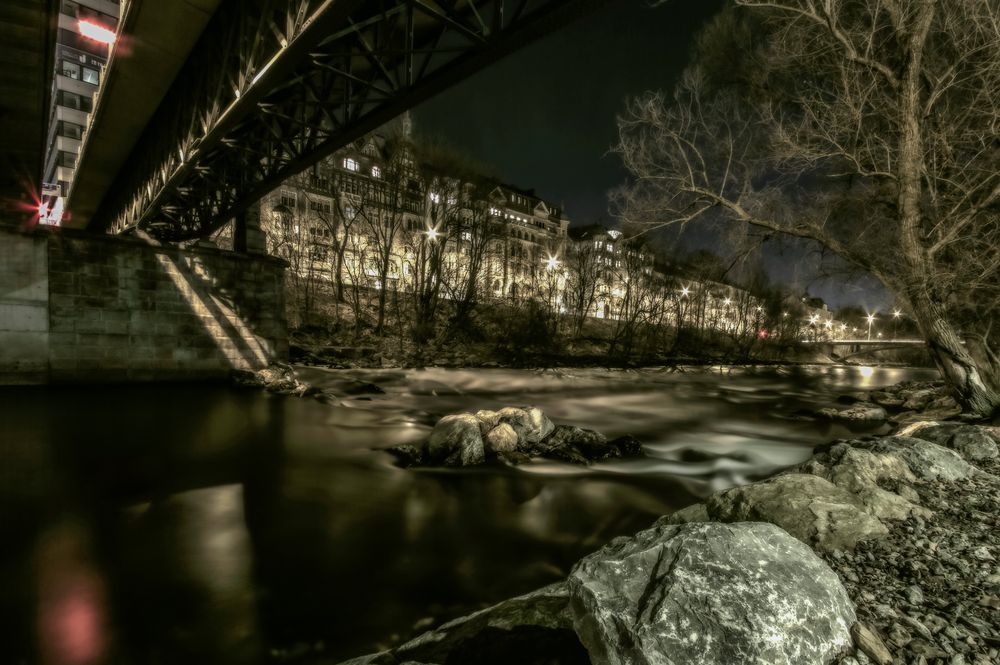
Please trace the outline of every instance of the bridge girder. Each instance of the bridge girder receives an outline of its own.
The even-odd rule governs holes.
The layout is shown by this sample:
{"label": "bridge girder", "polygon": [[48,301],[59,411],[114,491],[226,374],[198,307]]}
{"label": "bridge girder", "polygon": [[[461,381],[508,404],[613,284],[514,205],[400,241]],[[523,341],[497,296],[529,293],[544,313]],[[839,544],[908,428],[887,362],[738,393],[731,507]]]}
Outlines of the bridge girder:
{"label": "bridge girder", "polygon": [[229,0],[217,11],[90,222],[90,228],[121,234],[140,227],[161,240],[177,241],[207,236],[286,180],[423,100],[606,0]]}

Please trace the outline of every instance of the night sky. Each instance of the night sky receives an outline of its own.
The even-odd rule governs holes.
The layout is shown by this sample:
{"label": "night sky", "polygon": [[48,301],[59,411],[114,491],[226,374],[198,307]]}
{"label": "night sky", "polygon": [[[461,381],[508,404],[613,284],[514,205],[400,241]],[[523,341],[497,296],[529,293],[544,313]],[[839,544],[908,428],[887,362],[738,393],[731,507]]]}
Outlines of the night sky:
{"label": "night sky", "polygon": [[[723,6],[723,0],[673,0],[654,8],[647,0],[617,0],[505,59],[415,109],[413,118],[416,130],[423,136],[438,137],[484,165],[495,176],[563,206],[575,226],[607,219],[607,192],[627,177],[616,155],[608,153],[616,138],[616,114],[622,110],[624,98],[650,90],[670,90],[687,64],[694,36],[703,24]],[[816,280],[815,260],[800,248],[767,251],[764,265],[774,280],[809,290],[834,305],[854,303],[883,308],[889,304],[871,280]],[[685,233],[684,243],[691,248],[717,249],[713,234],[696,227]]]}

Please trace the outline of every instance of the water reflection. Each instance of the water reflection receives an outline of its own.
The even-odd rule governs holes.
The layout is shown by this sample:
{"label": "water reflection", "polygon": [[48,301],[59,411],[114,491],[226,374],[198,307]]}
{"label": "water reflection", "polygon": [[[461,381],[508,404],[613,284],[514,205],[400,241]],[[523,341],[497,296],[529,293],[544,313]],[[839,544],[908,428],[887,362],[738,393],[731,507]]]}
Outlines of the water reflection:
{"label": "water reflection", "polygon": [[[332,660],[368,652],[407,637],[415,624],[426,625],[561,578],[579,557],[620,534],[629,533],[715,489],[739,484],[805,458],[814,443],[850,433],[838,426],[799,419],[799,410],[832,405],[837,392],[925,376],[911,371],[848,367],[626,371],[564,370],[551,372],[462,370],[306,372],[309,381],[340,391],[360,380],[379,384],[386,394],[321,402],[204,386],[0,390],[0,445],[7,463],[0,476],[0,537],[6,545],[0,559],[0,623],[12,663],[265,663],[320,652]],[[524,403],[538,404],[557,421],[640,438],[649,457],[582,468],[542,460],[517,469],[488,467],[467,471],[397,469],[379,448],[423,438],[442,413]]]}
{"label": "water reflection", "polygon": [[48,527],[38,540],[34,559],[37,575],[38,632],[41,662],[50,665],[92,665],[105,662],[109,645],[107,606],[105,580],[95,565],[90,551],[87,534],[76,522],[65,520]]}

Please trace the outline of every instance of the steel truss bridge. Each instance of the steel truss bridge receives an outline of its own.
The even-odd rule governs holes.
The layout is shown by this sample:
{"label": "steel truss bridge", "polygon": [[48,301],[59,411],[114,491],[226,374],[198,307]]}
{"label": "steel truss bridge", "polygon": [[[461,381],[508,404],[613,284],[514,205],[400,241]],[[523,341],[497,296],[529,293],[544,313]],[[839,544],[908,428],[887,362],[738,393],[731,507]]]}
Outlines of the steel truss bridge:
{"label": "steel truss bridge", "polygon": [[[200,0],[204,6],[218,2],[186,58],[178,59],[177,73],[133,141],[119,139],[113,117],[125,118],[131,102],[141,103],[142,90],[115,93],[114,84],[99,99],[68,207],[74,216],[71,225],[117,234],[140,229],[161,240],[178,241],[206,236],[232,219],[239,219],[254,203],[281,183],[420,102],[608,0],[221,0]],[[150,13],[160,11],[164,0],[133,0],[122,22],[123,35],[133,26],[157,27]],[[141,60],[142,33],[119,40],[118,52],[128,45]],[[127,57],[116,52],[108,68],[129,66]]]}

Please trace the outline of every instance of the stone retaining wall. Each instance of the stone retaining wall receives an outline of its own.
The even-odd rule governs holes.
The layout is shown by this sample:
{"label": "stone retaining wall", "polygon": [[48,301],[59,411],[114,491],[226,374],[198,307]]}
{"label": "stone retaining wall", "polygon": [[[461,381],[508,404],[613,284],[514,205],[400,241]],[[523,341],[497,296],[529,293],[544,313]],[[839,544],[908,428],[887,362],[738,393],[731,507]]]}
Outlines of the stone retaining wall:
{"label": "stone retaining wall", "polygon": [[208,379],[225,377],[230,369],[257,369],[287,357],[287,335],[284,317],[283,262],[264,256],[252,256],[208,248],[188,249],[152,245],[144,241],[95,235],[61,229],[40,229],[28,234],[0,227],[0,384],[15,384]]}

